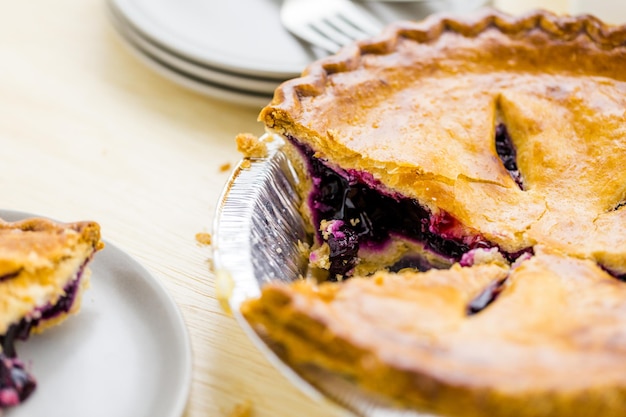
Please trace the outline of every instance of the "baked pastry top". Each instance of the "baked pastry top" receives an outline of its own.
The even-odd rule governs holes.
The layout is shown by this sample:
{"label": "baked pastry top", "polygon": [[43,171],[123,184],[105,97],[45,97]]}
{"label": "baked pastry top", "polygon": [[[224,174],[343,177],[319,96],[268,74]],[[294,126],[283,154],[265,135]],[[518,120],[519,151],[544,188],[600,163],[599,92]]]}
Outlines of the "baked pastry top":
{"label": "baked pastry top", "polygon": [[[398,404],[450,416],[621,416],[626,402],[626,174],[622,161],[626,160],[626,27],[608,26],[591,16],[567,17],[540,11],[518,18],[487,10],[473,17],[461,19],[438,15],[421,22],[401,22],[389,26],[381,36],[353,45],[308,67],[300,78],[283,83],[259,116],[269,131],[285,138],[285,150],[299,175],[303,215],[314,237],[307,279],[290,284],[268,284],[260,297],[242,304],[242,313],[258,332],[280,345],[280,353],[295,366],[313,365],[345,375],[372,392],[383,394]],[[330,282],[319,284],[320,270]]]}
{"label": "baked pastry top", "polygon": [[626,399],[626,328],[623,321],[626,308],[626,287],[592,262],[554,254],[538,254],[511,270],[493,263],[422,272],[407,270],[397,273],[379,271],[368,277],[356,277],[341,283],[327,282],[320,285],[304,280],[291,285],[269,284],[264,288],[262,301],[243,304],[243,315],[272,340],[286,346],[287,359],[296,365],[313,364],[347,375],[371,391],[389,396],[407,405],[450,416],[562,416],[621,415]]}
{"label": "baked pastry top", "polygon": [[83,291],[89,286],[90,271],[87,267],[95,252],[103,248],[99,225],[93,222],[60,223],[41,218],[31,218],[15,222],[0,221],[0,408],[14,405],[26,399],[35,388],[35,380],[27,372],[17,357],[14,345],[15,340],[26,340],[31,334],[40,332],[63,321],[69,315],[79,310]]}
{"label": "baked pastry top", "polygon": [[[626,171],[620,168],[626,155],[624,143],[626,135],[626,29],[606,26],[591,17],[559,17],[543,12],[517,18],[490,11],[467,22],[438,16],[420,23],[400,23],[393,25],[379,38],[348,48],[338,55],[312,64],[299,79],[288,81],[277,89],[273,102],[259,115],[268,128],[311,150],[327,166],[349,172],[357,181],[373,183],[389,195],[399,194],[416,200],[434,216],[443,214],[456,220],[459,227],[445,231],[459,241],[478,237],[510,254],[546,243],[574,256],[592,259],[619,275],[626,273],[626,224],[621,206],[626,198]],[[509,170],[504,162],[511,149],[517,154],[509,159]]]}

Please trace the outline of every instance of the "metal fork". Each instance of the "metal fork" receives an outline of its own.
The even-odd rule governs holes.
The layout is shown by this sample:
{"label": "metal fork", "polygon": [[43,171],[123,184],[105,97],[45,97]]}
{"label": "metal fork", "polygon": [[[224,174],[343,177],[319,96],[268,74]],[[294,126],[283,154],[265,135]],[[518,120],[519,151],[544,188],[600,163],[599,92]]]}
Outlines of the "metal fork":
{"label": "metal fork", "polygon": [[366,38],[378,34],[382,29],[383,25],[361,7],[347,0],[284,0],[280,15],[282,24],[293,34],[300,38],[329,52],[334,53],[344,46],[357,40]]}

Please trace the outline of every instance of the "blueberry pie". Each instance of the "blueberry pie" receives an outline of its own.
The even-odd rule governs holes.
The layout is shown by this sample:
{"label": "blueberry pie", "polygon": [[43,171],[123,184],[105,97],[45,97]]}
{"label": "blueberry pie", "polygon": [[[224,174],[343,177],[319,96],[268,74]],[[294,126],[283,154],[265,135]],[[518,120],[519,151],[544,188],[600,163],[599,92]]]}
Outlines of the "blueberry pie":
{"label": "blueberry pie", "polygon": [[438,15],[421,22],[400,22],[389,26],[381,36],[351,46],[308,67],[300,78],[283,83],[259,116],[269,131],[285,138],[284,148],[300,177],[301,211],[313,236],[308,279],[288,285],[267,285],[259,299],[247,301],[241,311],[259,332],[278,342],[290,363],[315,365],[345,375],[371,391],[383,394],[398,404],[450,416],[620,416],[626,402],[626,185],[626,27],[608,26],[590,16],[570,17],[538,12],[516,18],[490,10],[462,19]]}
{"label": "blueberry pie", "polygon": [[26,340],[31,334],[40,332],[59,323],[79,310],[82,293],[89,285],[90,270],[86,267],[96,251],[102,248],[99,225],[93,222],[58,223],[38,217],[15,222],[0,221],[0,408],[14,406],[25,400],[35,388],[36,383],[17,356],[14,344],[16,340]]}

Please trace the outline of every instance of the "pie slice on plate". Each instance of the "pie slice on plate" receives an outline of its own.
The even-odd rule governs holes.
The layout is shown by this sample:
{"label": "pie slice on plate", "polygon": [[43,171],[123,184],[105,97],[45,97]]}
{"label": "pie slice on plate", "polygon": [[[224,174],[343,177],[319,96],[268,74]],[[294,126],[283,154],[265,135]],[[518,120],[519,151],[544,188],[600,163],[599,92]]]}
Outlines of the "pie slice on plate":
{"label": "pie slice on plate", "polygon": [[96,251],[102,248],[99,225],[93,222],[60,223],[40,218],[33,218],[15,222],[0,221],[0,343],[2,350],[0,356],[0,407],[13,406],[25,400],[35,388],[35,381],[17,357],[14,344],[16,340],[26,340],[31,334],[40,332],[61,322],[79,310],[83,292],[89,285],[90,272],[87,266]]}

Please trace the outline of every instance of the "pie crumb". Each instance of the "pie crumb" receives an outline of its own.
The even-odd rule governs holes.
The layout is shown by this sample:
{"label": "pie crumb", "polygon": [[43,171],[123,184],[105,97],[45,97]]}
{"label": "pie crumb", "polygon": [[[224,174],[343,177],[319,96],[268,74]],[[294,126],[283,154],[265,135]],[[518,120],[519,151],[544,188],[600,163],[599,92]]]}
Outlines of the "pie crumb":
{"label": "pie crumb", "polygon": [[220,164],[219,171],[222,172],[226,172],[230,170],[232,166],[231,163],[228,162],[221,165]]}
{"label": "pie crumb", "polygon": [[327,270],[330,268],[330,249],[329,245],[325,242],[321,246],[314,250],[310,252],[309,259],[310,266]]}
{"label": "pie crumb", "polygon": [[227,416],[230,417],[252,417],[252,405],[251,401],[247,400],[244,402],[236,405],[229,415]]}
{"label": "pie crumb", "polygon": [[202,232],[198,232],[200,233],[196,233],[195,238],[198,243],[202,245],[210,245],[212,241],[212,237],[210,233]]}
{"label": "pie crumb", "polygon": [[242,161],[241,166],[241,168],[245,169],[250,168],[251,164],[250,160],[246,159],[247,160]]}
{"label": "pie crumb", "polygon": [[235,140],[237,145],[237,150],[241,153],[247,158],[261,158],[267,156],[267,147],[264,142],[260,141],[258,137],[252,134],[248,133],[241,133],[236,136]]}

